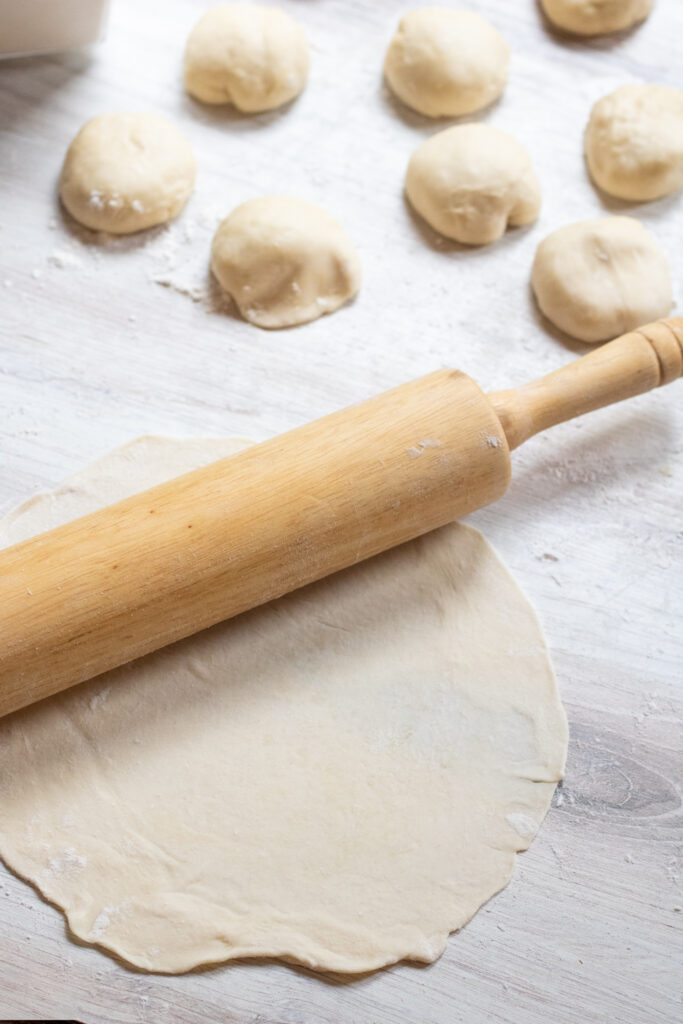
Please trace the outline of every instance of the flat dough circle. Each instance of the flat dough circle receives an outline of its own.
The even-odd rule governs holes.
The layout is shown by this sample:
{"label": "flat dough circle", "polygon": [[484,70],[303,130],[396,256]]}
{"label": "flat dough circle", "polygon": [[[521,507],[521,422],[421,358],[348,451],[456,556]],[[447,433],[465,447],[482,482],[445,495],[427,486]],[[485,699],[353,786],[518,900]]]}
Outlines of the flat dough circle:
{"label": "flat dough circle", "polygon": [[438,7],[427,7],[414,10],[403,16],[386,54],[384,70],[387,81],[395,94],[406,104],[424,115],[435,117],[464,115],[483,108],[501,95],[507,83],[509,48],[503,37],[485,18],[474,12]]}
{"label": "flat dough circle", "polygon": [[593,107],[585,134],[585,153],[590,172],[597,185],[609,194],[631,201],[653,200],[683,188],[683,91],[667,86],[643,84],[626,84],[600,99]]}
{"label": "flat dough circle", "polygon": [[547,16],[556,26],[574,34],[591,36],[605,34],[625,30],[648,17],[656,0],[541,0],[543,9]]}
{"label": "flat dough circle", "polygon": [[306,34],[299,24],[279,9],[238,3],[211,7],[198,21],[188,38],[184,61],[184,80],[187,91],[201,101],[210,104],[232,104],[241,111],[252,113],[269,110],[280,106],[297,96],[305,86],[309,69],[309,52]]}
{"label": "flat dough circle", "polygon": [[196,162],[189,144],[179,130],[164,117],[155,113],[112,113],[100,115],[86,122],[68,148],[60,176],[59,191],[62,202],[72,216],[88,228],[119,234],[131,233],[163,223],[179,215],[192,191],[196,175]]}
{"label": "flat dough circle", "polygon": [[413,206],[435,230],[464,244],[481,245],[500,239],[508,226],[528,224],[537,218],[541,203],[541,189],[526,149],[511,135],[491,126],[483,124],[467,124],[446,129],[423,142],[414,152],[410,160],[406,176],[406,192]]}
{"label": "flat dough circle", "polygon": [[577,222],[558,229],[546,237],[537,247],[532,273],[532,286],[542,312],[558,327],[573,337],[588,342],[605,341],[667,315],[672,308],[672,289],[668,261],[654,236],[638,221],[632,218],[615,216]]}
{"label": "flat dough circle", "polygon": [[214,236],[211,254],[211,267],[221,286],[232,296],[244,318],[257,326],[274,329],[302,324],[334,311],[356,295],[360,284],[360,263],[354,246],[335,218],[323,209],[297,198],[273,196],[251,199],[237,207],[220,224]]}
{"label": "flat dough circle", "polygon": [[[200,964],[254,956],[280,957],[321,969],[361,973],[405,958],[431,962],[443,951],[449,932],[464,925],[479,907],[510,880],[516,851],[527,849],[546,812],[567,751],[566,723],[538,621],[526,598],[479,532],[455,524],[0,721],[0,853],[7,864],[63,909],[75,935],[149,971],[182,972]],[[0,523],[1,547],[235,451],[240,443],[146,438],[123,447],[73,477],[53,493],[30,500]]]}

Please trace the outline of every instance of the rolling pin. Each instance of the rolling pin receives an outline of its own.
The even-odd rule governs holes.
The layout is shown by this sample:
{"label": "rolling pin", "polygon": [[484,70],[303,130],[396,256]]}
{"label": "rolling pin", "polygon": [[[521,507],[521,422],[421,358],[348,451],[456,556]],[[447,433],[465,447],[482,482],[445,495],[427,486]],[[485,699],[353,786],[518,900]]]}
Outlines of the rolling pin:
{"label": "rolling pin", "polygon": [[683,374],[683,318],[660,321],[623,336],[527,386],[485,395],[467,375],[451,369],[441,370],[85,516],[0,552],[0,715],[7,714],[430,531],[500,498],[510,479],[510,451],[536,433],[561,422],[671,382]]}

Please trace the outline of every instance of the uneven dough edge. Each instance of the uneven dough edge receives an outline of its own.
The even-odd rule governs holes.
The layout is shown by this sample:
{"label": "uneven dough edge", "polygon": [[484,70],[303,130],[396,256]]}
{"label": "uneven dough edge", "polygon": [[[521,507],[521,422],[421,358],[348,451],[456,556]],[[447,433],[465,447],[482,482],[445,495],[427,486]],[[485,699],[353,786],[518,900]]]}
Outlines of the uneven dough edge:
{"label": "uneven dough edge", "polygon": [[[473,919],[480,910],[508,886],[514,875],[516,854],[527,851],[535,835],[509,856],[505,877],[485,901],[460,918],[454,920],[448,931],[440,932],[429,938],[416,933],[414,948],[395,954],[377,954],[371,957],[365,949],[361,959],[340,956],[333,950],[320,945],[313,956],[300,949],[291,936],[280,946],[274,943],[240,946],[215,940],[198,961],[196,954],[185,958],[177,958],[164,967],[151,964],[148,959],[134,956],[120,943],[92,939],[91,930],[81,919],[86,916],[77,914],[62,905],[56,895],[22,867],[21,858],[0,828],[0,859],[10,871],[31,887],[50,905],[64,915],[66,931],[86,946],[93,946],[121,961],[124,967],[132,966],[148,973],[167,975],[182,975],[204,967],[218,966],[223,963],[248,959],[274,960],[334,974],[363,974],[401,963],[429,964],[439,959],[444,953],[450,936],[460,930]],[[558,738],[558,756],[561,760],[562,768],[556,780],[535,782],[547,788],[544,808],[538,820],[539,831],[549,810],[557,783],[561,781],[566,755]],[[215,916],[215,906],[208,909]]]}

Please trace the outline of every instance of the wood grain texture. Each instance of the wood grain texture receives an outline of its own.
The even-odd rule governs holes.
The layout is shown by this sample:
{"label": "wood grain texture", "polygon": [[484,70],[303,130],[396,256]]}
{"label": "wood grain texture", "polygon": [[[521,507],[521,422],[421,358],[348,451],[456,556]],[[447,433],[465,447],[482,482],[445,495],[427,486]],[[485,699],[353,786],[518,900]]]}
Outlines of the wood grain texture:
{"label": "wood grain texture", "polygon": [[642,394],[679,379],[683,373],[683,318],[672,318],[655,322],[599,346],[595,350],[540,378],[516,388],[494,393],[489,398],[500,421],[511,451],[541,431],[607,406]]}
{"label": "wood grain texture", "polygon": [[[396,0],[282,0],[282,6],[305,24],[314,49],[310,84],[300,100],[281,112],[251,118],[198,105],[183,95],[179,71],[184,36],[204,6],[199,0],[167,0],[162,11],[148,0],[113,0],[110,36],[90,57],[43,58],[0,65],[0,439],[0,501],[5,509],[38,488],[50,486],[101,453],[143,432],[242,436],[260,440],[444,365],[458,365],[491,392],[547,374],[584,349],[559,337],[537,314],[527,286],[534,250],[544,234],[569,221],[618,210],[643,219],[668,251],[680,310],[682,274],[683,201],[679,195],[637,207],[610,200],[593,189],[582,165],[581,136],[592,102],[625,81],[642,80],[681,86],[683,10],[678,0],[659,0],[645,25],[619,37],[581,42],[548,30],[533,0],[479,0],[472,5],[493,19],[512,46],[511,80],[503,99],[481,116],[527,144],[544,189],[544,208],[535,227],[510,233],[494,247],[474,251],[442,241],[409,213],[400,190],[411,149],[441,126],[405,110],[385,93],[380,80],[381,58],[403,5]],[[571,722],[567,778],[536,842],[519,860],[514,881],[451,941],[442,959],[429,968],[399,967],[345,984],[279,965],[234,965],[175,978],[144,976],[68,939],[61,915],[5,869],[0,874],[0,1017],[178,1024],[333,1024],[677,1024],[683,1012],[680,971],[682,937],[681,678],[683,423],[680,383],[536,437],[515,454],[513,482],[503,502],[470,518],[500,550],[540,613]],[[216,219],[254,194],[296,194],[331,209],[360,247],[364,270],[363,289],[352,307],[294,331],[264,333],[238,320],[207,278],[208,250]],[[176,119],[195,148],[200,167],[196,193],[178,224],[132,239],[100,242],[61,216],[53,190],[65,147],[87,116],[115,109],[157,109]]]}
{"label": "wood grain texture", "polygon": [[475,383],[459,371],[444,369],[332,414],[0,551],[0,603],[4,633],[0,656],[0,715],[7,714],[307,585],[464,516],[502,497],[510,478],[509,450],[492,406]]}

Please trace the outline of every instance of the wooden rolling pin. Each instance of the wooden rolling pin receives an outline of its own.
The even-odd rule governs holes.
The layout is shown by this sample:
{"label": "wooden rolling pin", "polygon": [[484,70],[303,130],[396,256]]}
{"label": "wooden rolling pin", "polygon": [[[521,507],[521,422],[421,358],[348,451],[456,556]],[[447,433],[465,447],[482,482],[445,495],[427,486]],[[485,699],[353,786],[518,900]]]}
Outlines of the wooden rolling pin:
{"label": "wooden rolling pin", "polygon": [[540,430],[668,383],[683,375],[683,318],[657,322],[617,339],[532,384],[486,396],[470,378],[455,370],[442,370],[185,475],[0,552],[0,715],[4,715],[358,562],[491,503],[505,492],[510,476],[510,451]]}

